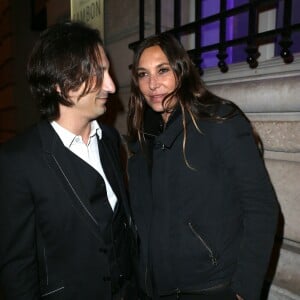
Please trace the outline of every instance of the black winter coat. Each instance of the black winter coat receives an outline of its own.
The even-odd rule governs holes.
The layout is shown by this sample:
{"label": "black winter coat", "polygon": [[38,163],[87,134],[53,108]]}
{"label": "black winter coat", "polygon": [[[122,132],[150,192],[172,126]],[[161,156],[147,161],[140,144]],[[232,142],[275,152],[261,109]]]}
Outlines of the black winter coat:
{"label": "black winter coat", "polygon": [[[274,191],[252,133],[252,127],[242,113],[238,113],[233,117],[223,122],[198,120],[199,132],[190,120],[188,124],[185,150],[186,162],[183,153],[183,130],[181,114],[177,112],[171,118],[163,132],[159,134],[145,130],[147,148],[143,152],[137,141],[129,145],[132,154],[128,165],[131,205],[140,238],[140,254],[139,273],[142,290],[151,295],[153,287],[161,296],[178,292],[197,292],[223,284],[229,284],[234,291],[246,300],[255,300],[259,298],[272,247],[277,223],[278,207]],[[222,110],[227,110],[225,105]]]}

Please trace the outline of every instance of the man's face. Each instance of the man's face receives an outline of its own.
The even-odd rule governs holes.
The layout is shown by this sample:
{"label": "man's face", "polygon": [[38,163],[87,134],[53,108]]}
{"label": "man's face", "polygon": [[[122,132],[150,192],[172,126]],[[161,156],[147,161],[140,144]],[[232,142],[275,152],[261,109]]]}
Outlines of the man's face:
{"label": "man's face", "polygon": [[77,91],[70,91],[69,94],[70,100],[75,104],[71,107],[77,117],[85,119],[89,121],[97,118],[105,113],[106,109],[106,103],[108,99],[108,95],[115,92],[115,85],[109,73],[109,62],[107,57],[101,46],[100,50],[101,56],[101,63],[103,67],[103,79],[102,86],[98,89],[93,89],[87,94],[81,97],[80,97],[85,87],[85,83],[83,83]]}

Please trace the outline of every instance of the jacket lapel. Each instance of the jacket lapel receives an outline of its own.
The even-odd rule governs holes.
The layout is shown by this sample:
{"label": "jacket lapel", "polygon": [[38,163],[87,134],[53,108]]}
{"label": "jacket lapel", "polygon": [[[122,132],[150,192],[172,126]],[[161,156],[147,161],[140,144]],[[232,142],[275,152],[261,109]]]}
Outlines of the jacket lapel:
{"label": "jacket lapel", "polygon": [[125,182],[125,178],[123,176],[123,172],[121,168],[120,155],[118,151],[118,146],[114,145],[110,138],[106,135],[103,129],[103,135],[101,140],[98,140],[99,144],[100,157],[103,168],[109,182],[118,199],[118,201],[114,211],[114,216],[116,216],[116,213],[122,203],[122,205],[128,218],[130,225],[131,223],[131,215],[128,202],[127,201],[127,195],[124,182]]}
{"label": "jacket lapel", "polygon": [[65,147],[51,125],[46,121],[40,123],[39,128],[45,158],[50,168],[56,173],[57,177],[61,182],[64,189],[69,197],[70,203],[83,220],[87,223],[98,239],[101,230],[99,222],[93,210],[92,205],[89,200],[91,198],[87,191],[94,191],[93,187],[88,186],[97,182],[99,183],[99,175],[97,181],[97,172]]}

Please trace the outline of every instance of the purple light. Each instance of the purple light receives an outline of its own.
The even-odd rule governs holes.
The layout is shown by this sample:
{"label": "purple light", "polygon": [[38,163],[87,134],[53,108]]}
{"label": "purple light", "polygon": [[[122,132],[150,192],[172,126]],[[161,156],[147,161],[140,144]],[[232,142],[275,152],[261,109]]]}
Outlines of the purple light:
{"label": "purple light", "polygon": [[[226,21],[226,40],[232,40],[234,37],[234,19],[233,17],[229,17]],[[227,63],[232,63],[233,59],[233,51],[232,47],[228,47],[227,50],[228,57],[227,58]],[[234,6],[234,0],[227,0],[227,9],[232,9]]]}

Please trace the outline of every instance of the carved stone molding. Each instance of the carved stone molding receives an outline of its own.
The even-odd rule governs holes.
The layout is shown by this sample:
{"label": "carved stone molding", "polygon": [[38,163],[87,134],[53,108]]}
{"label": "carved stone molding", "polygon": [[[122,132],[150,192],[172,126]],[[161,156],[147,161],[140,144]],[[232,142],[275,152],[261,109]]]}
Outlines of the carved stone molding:
{"label": "carved stone molding", "polygon": [[253,124],[260,135],[263,141],[265,150],[272,151],[281,152],[296,153],[300,153],[300,122],[291,122],[277,121],[269,122],[260,121],[258,122],[253,122]]}

